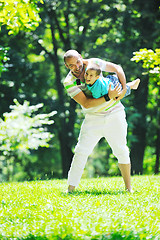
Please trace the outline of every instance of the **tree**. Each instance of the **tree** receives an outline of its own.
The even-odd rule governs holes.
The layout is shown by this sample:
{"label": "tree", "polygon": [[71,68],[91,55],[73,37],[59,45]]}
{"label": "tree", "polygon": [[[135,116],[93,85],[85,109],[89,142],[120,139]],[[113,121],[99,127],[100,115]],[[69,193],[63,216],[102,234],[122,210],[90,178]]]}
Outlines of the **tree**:
{"label": "tree", "polygon": [[[2,154],[3,158],[7,163],[7,166],[12,165],[13,169],[17,160],[22,160],[25,156],[29,154],[32,149],[36,150],[40,147],[50,147],[49,142],[53,137],[54,135],[47,131],[46,125],[54,124],[54,121],[48,119],[57,113],[54,110],[50,113],[46,114],[36,113],[41,107],[42,109],[43,104],[38,104],[34,106],[29,106],[29,102],[25,101],[22,106],[15,98],[15,105],[10,106],[12,111],[8,113],[4,113],[4,120],[0,118],[0,150]],[[10,172],[8,167],[8,179],[6,180],[11,180],[12,174],[11,176]]]}
{"label": "tree", "polygon": [[[27,1],[19,0],[15,1],[11,0],[1,0],[0,9],[0,29],[2,25],[6,25],[7,29],[9,30],[8,34],[16,34],[20,31],[31,31],[35,30],[41,20],[39,16],[39,9],[37,6],[38,0],[25,0]],[[44,1],[40,0],[41,4],[42,3]]]}
{"label": "tree", "polygon": [[[62,78],[61,69],[63,55],[64,51],[73,48],[78,49],[79,52],[81,52],[85,44],[86,38],[85,34],[90,27],[89,23],[94,19],[95,15],[91,10],[90,7],[93,2],[92,0],[87,1],[83,0],[82,2],[76,1],[71,2],[69,1],[45,1],[42,7],[44,11],[41,12],[42,24],[40,24],[40,28],[43,27],[44,34],[42,38],[44,39],[39,41],[40,35],[35,38],[39,40],[34,43],[38,45],[41,49],[41,51],[45,51],[46,54],[50,59],[54,66],[55,74],[55,79],[56,89],[58,93],[57,96],[57,101],[59,121],[56,121],[60,146],[61,155],[62,161],[63,177],[67,177],[73,155],[72,147],[73,148],[74,125],[76,117],[76,111],[75,113],[76,104],[74,100],[68,99],[64,92],[64,89],[61,83]],[[52,50],[48,49],[48,42],[45,41],[45,33],[50,31],[50,40],[52,44]],[[77,7],[82,9],[81,13],[77,12]],[[99,2],[96,9],[100,6]],[[63,70],[62,72],[67,72]]]}
{"label": "tree", "polygon": [[[39,9],[37,6],[38,0],[25,0],[27,1],[19,0],[15,1],[11,0],[1,0],[0,3],[0,28],[5,25],[8,30],[9,30],[8,33],[9,35],[13,34],[15,35],[19,33],[19,31],[33,31],[38,27],[39,23],[41,20],[39,16]],[[2,64],[4,63],[8,60],[6,54],[7,56],[7,52],[8,48],[3,47],[5,46],[0,46],[0,74],[1,76],[1,72],[6,70],[5,66]],[[40,0],[41,4],[42,3],[44,1]]]}
{"label": "tree", "polygon": [[[76,104],[71,100],[67,99],[63,91],[63,87],[60,83],[63,77],[62,73],[65,71],[61,68],[63,52],[72,48],[77,50],[86,57],[91,56],[101,57],[108,60],[126,65],[130,76],[134,69],[135,70],[129,60],[133,51],[137,47],[139,48],[144,45],[148,46],[153,42],[152,39],[158,39],[158,22],[157,17],[159,13],[159,9],[157,4],[153,4],[152,1],[148,1],[144,6],[139,0],[133,1],[107,1],[103,1],[86,0],[80,1],[76,0],[70,1],[58,1],[54,0],[50,1],[46,0],[42,8],[41,17],[43,20],[40,25],[40,29],[42,27],[46,29],[44,33],[50,30],[50,40],[52,43],[52,50],[48,48],[46,40],[39,40],[40,35],[36,36],[42,51],[43,49],[53,63],[56,75],[55,79],[56,89],[58,93],[58,106],[62,107],[58,110],[60,116],[58,129],[61,148],[62,163],[63,173],[63,177],[66,177],[70,164],[73,153],[72,152],[72,141],[68,133],[73,136],[73,131],[74,123],[76,118],[75,111]],[[140,159],[140,163],[138,172],[142,172],[142,165],[144,154],[146,135],[145,137],[146,129],[145,120],[146,114],[145,107],[147,100],[147,95],[148,79],[143,81],[145,87],[136,94],[135,107],[140,117],[140,124],[134,126],[134,133],[142,144],[140,149],[137,152],[138,142],[132,142],[132,147],[131,156],[133,160],[137,153],[137,158]],[[65,117],[65,113],[69,110],[69,114]],[[69,107],[66,108],[66,102]]]}
{"label": "tree", "polygon": [[[138,52],[134,52],[134,57],[130,60],[137,62],[143,62],[142,66],[145,70],[144,74],[147,74],[149,77],[149,92],[148,107],[147,105],[148,111],[148,129],[151,129],[151,131],[148,138],[148,143],[154,147],[155,147],[156,160],[155,169],[155,174],[159,173],[159,169],[160,149],[160,145],[159,147],[160,141],[160,49],[155,49],[155,51],[151,50],[144,49],[140,49]],[[138,164],[136,161],[135,166]]]}
{"label": "tree", "polygon": [[4,63],[8,61],[10,59],[7,57],[7,53],[9,49],[8,47],[4,48],[5,47],[0,47],[0,77],[2,72],[7,71],[7,69],[4,64]]}
{"label": "tree", "polygon": [[[70,48],[78,50],[84,58],[91,57],[99,57],[122,65],[127,76],[128,81],[133,79],[138,76],[141,70],[137,65],[130,61],[133,51],[144,46],[150,47],[150,45],[157,44],[159,26],[158,17],[158,8],[156,3],[150,0],[144,5],[139,0],[133,1],[119,0],[121,1],[105,0],[80,0],[69,1],[45,0],[44,4],[39,4],[41,21],[38,28],[33,32],[24,32],[20,31],[16,36],[10,35],[9,39],[4,30],[1,34],[1,40],[6,47],[6,41],[11,47],[9,54],[10,59],[9,64],[9,72],[3,74],[3,78],[1,90],[5,87],[3,96],[10,95],[10,99],[4,98],[0,111],[11,104],[10,101],[16,96],[20,102],[26,99],[34,104],[40,102],[46,103],[48,111],[52,108],[56,109],[58,113],[55,117],[55,126],[54,131],[56,139],[55,143],[57,152],[61,155],[63,172],[63,177],[66,177],[73,154],[73,148],[76,142],[81,121],[77,117],[78,107],[74,101],[67,97],[62,84],[62,80],[66,76],[67,71],[63,63],[63,53]],[[146,136],[146,127],[145,123],[146,115],[145,107],[147,100],[147,78],[142,83],[137,92],[125,100],[127,107],[128,122],[130,128],[129,143],[132,150],[132,159],[136,153],[139,160],[141,164],[143,160]],[[140,146],[139,142],[133,142],[137,139],[142,143],[141,147],[137,152],[137,146]],[[144,25],[147,21],[147,27]],[[142,171],[139,168],[138,172]],[[134,104],[134,107],[130,107]]]}
{"label": "tree", "polygon": [[[135,0],[131,6],[130,4],[132,15],[128,11],[128,16],[126,19],[124,32],[128,34],[124,39],[124,50],[126,45],[126,37],[129,38],[129,44],[132,44],[132,52],[136,50],[144,47],[153,49],[157,47],[159,42],[159,18],[160,14],[158,1],[150,1],[152,0],[147,1],[145,5],[139,0]],[[142,71],[141,66],[136,65],[137,70],[129,67],[129,71],[134,74],[135,77],[139,76],[141,79],[141,83],[138,89],[134,94],[133,105],[136,111],[138,117],[133,126],[132,131],[133,140],[131,144],[131,155],[132,169],[132,173],[139,174],[143,174],[143,162],[146,145],[147,135],[146,136],[147,130],[147,114],[148,92],[148,75],[144,75],[140,76]],[[127,46],[126,50],[129,52]]]}

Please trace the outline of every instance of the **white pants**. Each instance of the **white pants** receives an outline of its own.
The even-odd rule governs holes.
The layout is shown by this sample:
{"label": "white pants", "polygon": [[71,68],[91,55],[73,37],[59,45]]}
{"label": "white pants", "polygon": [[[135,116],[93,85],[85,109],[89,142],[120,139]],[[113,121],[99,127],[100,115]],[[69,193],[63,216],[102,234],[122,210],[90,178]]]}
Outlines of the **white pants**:
{"label": "white pants", "polygon": [[124,164],[130,164],[129,150],[127,146],[127,140],[126,142],[127,132],[127,124],[126,119],[125,112],[124,109],[104,115],[99,115],[87,114],[82,124],[78,142],[75,149],[75,153],[68,175],[68,184],[76,187],[79,183],[88,157],[91,153],[93,149],[98,142],[102,137],[106,137],[105,138],[112,149],[113,153],[117,158],[119,163]]}

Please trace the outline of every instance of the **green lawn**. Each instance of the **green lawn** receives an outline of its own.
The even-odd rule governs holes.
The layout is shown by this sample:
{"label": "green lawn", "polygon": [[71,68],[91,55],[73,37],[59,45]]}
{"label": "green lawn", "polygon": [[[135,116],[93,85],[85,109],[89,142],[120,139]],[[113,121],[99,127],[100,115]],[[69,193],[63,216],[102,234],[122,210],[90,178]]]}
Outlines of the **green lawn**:
{"label": "green lawn", "polygon": [[124,191],[124,185],[121,177],[89,179],[82,179],[79,186],[74,194],[66,194],[67,184],[67,180],[60,180],[40,181],[17,183],[4,183],[0,184],[0,239],[7,240],[27,239],[34,240],[59,240],[63,239],[72,240],[102,240],[113,239],[117,240],[124,239],[130,240],[131,239],[160,239],[160,176],[135,176],[131,178],[134,191],[133,195]]}

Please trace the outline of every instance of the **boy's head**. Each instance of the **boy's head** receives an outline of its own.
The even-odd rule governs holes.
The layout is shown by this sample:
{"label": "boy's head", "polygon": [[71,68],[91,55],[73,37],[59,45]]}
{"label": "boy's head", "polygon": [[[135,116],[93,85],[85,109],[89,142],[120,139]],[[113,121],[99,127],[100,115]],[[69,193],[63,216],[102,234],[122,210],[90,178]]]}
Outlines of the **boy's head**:
{"label": "boy's head", "polygon": [[101,73],[101,70],[98,64],[93,63],[89,63],[85,71],[84,77],[85,79],[86,84],[88,84],[93,85],[95,82],[99,77]]}

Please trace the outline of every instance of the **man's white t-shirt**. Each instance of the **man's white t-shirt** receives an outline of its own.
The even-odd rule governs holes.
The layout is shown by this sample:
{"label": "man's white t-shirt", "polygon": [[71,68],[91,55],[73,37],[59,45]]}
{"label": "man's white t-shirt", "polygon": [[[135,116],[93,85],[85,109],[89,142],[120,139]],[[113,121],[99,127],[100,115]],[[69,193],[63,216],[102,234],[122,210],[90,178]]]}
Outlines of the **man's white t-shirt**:
{"label": "man's white t-shirt", "polygon": [[[79,93],[82,91],[83,91],[86,96],[91,97],[92,95],[90,91],[88,89],[85,83],[81,82],[77,86],[77,79],[70,71],[66,77],[63,82],[63,84],[68,94],[71,98],[73,98]],[[87,109],[82,106],[81,106],[84,113],[85,114],[87,113],[92,114],[96,114],[100,115],[103,114],[107,114],[113,111],[114,109],[114,111],[122,109],[124,109],[124,107],[119,100],[118,102],[112,99],[108,101],[107,101],[102,104],[95,107],[92,107]],[[86,60],[90,63],[91,62],[95,63],[99,65],[101,69],[101,71],[105,71],[106,67],[106,63],[105,61],[98,58],[92,58]]]}

